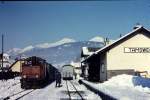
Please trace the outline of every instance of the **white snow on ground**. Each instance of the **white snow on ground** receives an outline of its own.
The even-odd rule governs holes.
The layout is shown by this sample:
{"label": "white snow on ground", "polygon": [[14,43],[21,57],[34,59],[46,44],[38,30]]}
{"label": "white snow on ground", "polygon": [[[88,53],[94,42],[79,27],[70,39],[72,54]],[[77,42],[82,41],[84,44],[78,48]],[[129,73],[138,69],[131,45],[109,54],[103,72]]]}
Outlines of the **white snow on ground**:
{"label": "white snow on ground", "polygon": [[53,83],[42,89],[38,89],[29,94],[21,99],[19,100],[32,100],[30,99],[35,100],[60,100],[61,94],[60,96],[59,91],[61,91],[63,87],[59,88],[55,88],[55,82],[53,82]]}
{"label": "white snow on ground", "polygon": [[124,75],[120,75],[113,77],[107,81],[103,83],[98,83],[98,84],[86,81],[84,81],[84,82],[97,89],[107,94],[120,100],[150,100],[150,87],[149,89],[150,83],[150,79],[147,79],[140,77],[128,75],[122,74]]}
{"label": "white snow on ground", "polygon": [[83,85],[78,85],[80,84],[76,81],[73,81],[73,83],[79,92],[80,91],[84,91],[84,94],[82,94],[84,98],[84,99],[89,100],[102,100],[98,95],[94,93],[89,90]]}
{"label": "white snow on ground", "polygon": [[[83,82],[85,82],[91,86],[98,89],[103,92],[107,94],[120,100],[150,100],[150,79],[138,77],[137,76],[125,75],[119,75],[114,77],[103,83],[94,83],[86,81]],[[62,87],[58,88],[55,88],[55,82],[42,89],[37,89],[29,94],[23,97],[22,100],[31,100],[29,99],[36,100],[59,100],[62,98],[67,98],[67,94],[66,94],[62,91],[66,91],[67,90],[66,88],[65,81],[62,81]],[[10,79],[6,81],[4,81],[0,80],[0,100],[2,100],[8,96],[15,94],[21,91],[23,91],[20,86],[20,78],[18,77],[14,79]],[[79,85],[77,81],[76,79],[74,82],[74,83],[78,90],[84,91],[84,96],[85,94],[88,100],[100,100],[100,97],[87,89],[84,85]],[[10,100],[13,100],[23,94],[24,93],[20,94],[10,98]],[[28,92],[32,90],[31,88],[30,90],[24,92]]]}
{"label": "white snow on ground", "polygon": [[[54,82],[46,87],[42,89],[38,89],[29,94],[30,95],[25,96],[21,99],[19,100],[31,100],[29,99],[36,100],[59,100],[64,98],[68,98],[68,94],[65,93],[68,93],[63,91],[67,91],[66,85],[65,81],[62,81],[62,87],[56,88],[55,86],[55,82]],[[78,83],[78,88],[79,88],[84,91],[85,91],[85,93],[87,96],[88,100],[101,100],[100,97],[92,92],[91,92],[88,90],[82,85],[79,85]]]}
{"label": "white snow on ground", "polygon": [[14,94],[18,92],[23,90],[22,88],[21,90],[20,83],[20,78],[18,77],[16,78],[7,80],[6,82],[6,80],[4,81],[0,80],[0,100],[3,98],[7,98],[6,97]]}

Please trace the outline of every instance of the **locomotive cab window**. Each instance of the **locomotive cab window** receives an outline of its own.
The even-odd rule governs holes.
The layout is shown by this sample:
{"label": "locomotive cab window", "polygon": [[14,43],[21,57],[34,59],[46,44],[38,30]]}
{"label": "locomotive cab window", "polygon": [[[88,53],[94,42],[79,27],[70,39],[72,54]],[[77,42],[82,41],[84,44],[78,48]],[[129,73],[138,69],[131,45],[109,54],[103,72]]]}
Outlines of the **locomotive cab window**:
{"label": "locomotive cab window", "polygon": [[37,57],[29,57],[31,58],[27,58],[24,63],[24,65],[32,67],[30,66],[33,66],[41,65],[45,64],[45,60],[42,59]]}

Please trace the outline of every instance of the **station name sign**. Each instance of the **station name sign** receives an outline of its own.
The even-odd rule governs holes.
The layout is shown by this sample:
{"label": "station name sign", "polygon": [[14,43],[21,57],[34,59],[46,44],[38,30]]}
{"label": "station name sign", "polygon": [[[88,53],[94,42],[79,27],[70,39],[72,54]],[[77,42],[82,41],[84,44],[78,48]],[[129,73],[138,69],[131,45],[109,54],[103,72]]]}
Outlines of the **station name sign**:
{"label": "station name sign", "polygon": [[125,47],[124,50],[125,53],[150,53],[150,47]]}

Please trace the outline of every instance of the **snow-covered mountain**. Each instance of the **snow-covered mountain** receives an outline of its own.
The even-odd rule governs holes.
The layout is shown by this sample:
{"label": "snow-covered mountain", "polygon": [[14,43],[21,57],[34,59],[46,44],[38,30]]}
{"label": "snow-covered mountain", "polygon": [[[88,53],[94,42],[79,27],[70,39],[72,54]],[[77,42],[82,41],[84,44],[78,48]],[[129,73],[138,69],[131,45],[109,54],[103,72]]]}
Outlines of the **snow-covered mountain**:
{"label": "snow-covered mountain", "polygon": [[23,49],[17,48],[13,48],[9,50],[8,49],[7,53],[13,55],[15,55]]}
{"label": "snow-covered mountain", "polygon": [[35,48],[40,48],[38,49],[43,48],[48,48],[53,47],[64,44],[65,43],[71,43],[76,41],[73,39],[67,38],[63,38],[63,39],[53,43],[44,43],[38,44],[34,46],[31,45],[26,47],[22,49],[16,48],[14,48],[8,51],[8,53],[12,53],[11,52],[15,53],[19,53],[20,54],[25,52],[30,51]]}
{"label": "snow-covered mountain", "polygon": [[94,37],[88,41],[99,42],[104,42],[104,38],[99,36],[95,36],[97,37]]}
{"label": "snow-covered mountain", "polygon": [[40,44],[33,46],[28,46],[22,49],[18,49],[18,48],[10,50],[6,53],[10,54],[13,58],[19,57],[23,55],[28,56],[36,56],[41,57],[45,59],[50,63],[55,64],[61,64],[59,63],[67,64],[71,62],[72,61],[76,61],[80,59],[81,52],[81,48],[84,47],[101,47],[103,46],[103,42],[86,41],[84,41],[76,42],[75,40],[67,38],[65,38],[57,42],[53,43],[46,43]]}
{"label": "snow-covered mountain", "polygon": [[63,38],[63,39],[53,43],[44,43],[36,45],[35,47],[42,48],[48,48],[53,47],[64,44],[65,43],[71,43],[76,41],[73,39],[67,38]]}

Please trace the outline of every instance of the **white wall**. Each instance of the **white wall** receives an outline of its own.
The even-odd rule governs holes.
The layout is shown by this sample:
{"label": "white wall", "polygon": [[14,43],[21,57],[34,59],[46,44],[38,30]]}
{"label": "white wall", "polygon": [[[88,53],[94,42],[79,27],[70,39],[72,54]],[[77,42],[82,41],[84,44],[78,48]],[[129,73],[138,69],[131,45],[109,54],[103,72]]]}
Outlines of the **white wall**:
{"label": "white wall", "polygon": [[150,70],[150,53],[124,53],[124,48],[127,47],[150,47],[150,37],[147,36],[141,33],[139,34],[138,34],[131,38],[125,41],[117,46],[113,48],[107,52],[107,69],[110,70],[115,70],[128,69],[143,70],[147,69],[145,70]]}

